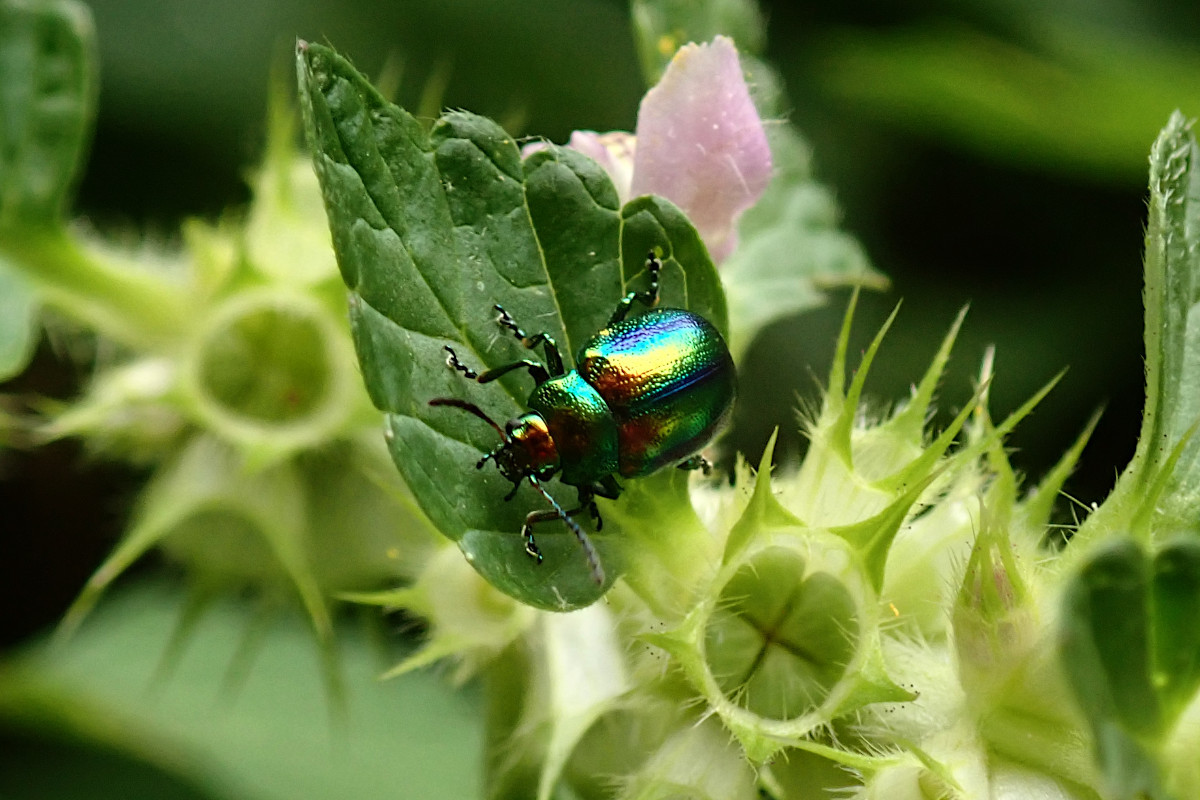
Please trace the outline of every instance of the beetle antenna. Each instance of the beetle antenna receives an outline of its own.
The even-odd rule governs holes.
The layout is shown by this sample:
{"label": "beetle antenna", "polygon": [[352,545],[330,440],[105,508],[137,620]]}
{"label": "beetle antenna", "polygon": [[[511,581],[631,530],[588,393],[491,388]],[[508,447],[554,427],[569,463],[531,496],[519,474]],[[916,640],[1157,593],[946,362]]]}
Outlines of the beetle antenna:
{"label": "beetle antenna", "polygon": [[589,566],[591,577],[597,585],[603,585],[605,578],[605,574],[597,553],[588,536],[578,524],[544,488],[535,476],[530,475],[529,479],[531,483],[551,505],[554,510],[573,532],[582,547]]}
{"label": "beetle antenna", "polygon": [[468,412],[488,423],[503,439],[507,438],[503,429],[477,406],[469,402],[455,398],[436,398],[429,401],[429,406],[441,406],[454,407]]}

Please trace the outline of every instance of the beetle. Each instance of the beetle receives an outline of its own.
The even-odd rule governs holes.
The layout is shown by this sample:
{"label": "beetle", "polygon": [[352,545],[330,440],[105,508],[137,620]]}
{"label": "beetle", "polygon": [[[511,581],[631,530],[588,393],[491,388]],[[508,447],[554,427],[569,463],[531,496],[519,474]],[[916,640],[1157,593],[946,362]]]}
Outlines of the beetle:
{"label": "beetle", "polygon": [[[573,370],[566,370],[555,340],[545,332],[528,335],[500,304],[495,305],[499,323],[531,351],[542,346],[545,364],[528,358],[478,373],[462,363],[453,348],[446,346],[448,367],[483,385],[515,370],[526,369],[536,385],[527,401],[528,411],[500,426],[473,403],[454,398],[435,398],[429,405],[459,408],[492,425],[502,441],[475,464],[479,469],[491,460],[513,485],[505,500],[511,500],[525,479],[550,503],[551,509],[530,511],[521,529],[527,554],[541,564],[543,558],[532,533],[535,524],[561,519],[580,541],[596,584],[604,583],[604,572],[590,539],[573,517],[587,510],[600,530],[604,524],[594,498],[618,499],[623,489],[616,479],[646,476],[668,466],[709,471],[709,463],[697,453],[729,422],[736,393],[736,372],[727,344],[713,325],[702,316],[680,308],[658,308],[660,260],[653,251],[646,258],[651,287],[645,292],[630,292],[620,300],[607,325],[580,347]],[[578,507],[566,511],[541,485],[554,475],[578,491]],[[628,316],[636,301],[649,309],[637,317]]]}

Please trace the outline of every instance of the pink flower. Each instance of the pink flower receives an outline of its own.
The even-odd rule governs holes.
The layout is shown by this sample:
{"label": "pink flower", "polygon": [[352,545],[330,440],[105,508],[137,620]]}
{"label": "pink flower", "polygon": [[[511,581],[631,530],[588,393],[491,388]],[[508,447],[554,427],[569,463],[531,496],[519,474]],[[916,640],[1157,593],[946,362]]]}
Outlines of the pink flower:
{"label": "pink flower", "polygon": [[573,131],[567,146],[589,157],[605,169],[617,190],[622,203],[627,202],[630,198],[630,188],[632,183],[637,137],[633,134],[621,131],[617,131],[600,134],[592,131]]}
{"label": "pink flower", "polygon": [[720,35],[708,44],[687,44],[678,51],[657,85],[648,92],[640,104],[636,136],[619,132],[600,134],[589,131],[574,131],[568,145],[596,160],[609,174],[623,202],[633,197],[652,193],[666,198],[680,207],[696,227],[715,262],[721,262],[736,246],[736,221],[743,211],[752,206],[766,188],[772,169],[771,155],[762,123],[751,100],[733,41]]}
{"label": "pink flower", "polygon": [[703,238],[714,260],[720,263],[736,246],[736,219],[762,195],[771,174],[771,156],[763,126],[749,95],[733,41],[720,35],[707,45],[687,44],[677,52],[658,84],[644,96],[639,110],[631,195],[658,194],[672,201],[687,214]]}

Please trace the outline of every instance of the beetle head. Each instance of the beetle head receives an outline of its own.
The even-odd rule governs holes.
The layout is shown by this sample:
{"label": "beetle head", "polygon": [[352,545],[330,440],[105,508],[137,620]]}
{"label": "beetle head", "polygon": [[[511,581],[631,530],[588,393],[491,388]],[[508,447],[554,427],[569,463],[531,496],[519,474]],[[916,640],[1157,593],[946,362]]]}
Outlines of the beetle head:
{"label": "beetle head", "polygon": [[557,469],[559,465],[559,458],[556,446],[544,419],[536,412],[529,412],[508,422],[504,434],[504,442],[480,461],[479,467],[490,458],[495,461],[502,474],[515,483],[530,475],[545,476]]}
{"label": "beetle head", "polygon": [[527,476],[547,477],[559,468],[559,458],[556,446],[544,419],[536,412],[529,412],[509,421],[503,429],[474,404],[453,398],[438,398],[430,401],[430,405],[455,407],[471,413],[491,425],[502,438],[501,443],[481,458],[476,466],[481,469],[488,460],[494,461],[503,476],[514,483],[514,489]]}
{"label": "beetle head", "polygon": [[[469,412],[491,425],[502,437],[501,443],[477,462],[477,468],[482,468],[488,460],[494,461],[503,476],[514,484],[506,499],[512,499],[524,478],[542,495],[577,538],[585,553],[593,582],[602,586],[605,581],[605,574],[596,551],[589,538],[579,525],[546,490],[541,483],[560,467],[558,451],[544,418],[535,412],[529,412],[509,421],[503,429],[474,404],[453,398],[437,398],[428,402],[432,406],[450,406]],[[534,545],[529,528],[531,523],[528,517],[523,532],[527,538],[526,551],[541,563],[541,555]]]}

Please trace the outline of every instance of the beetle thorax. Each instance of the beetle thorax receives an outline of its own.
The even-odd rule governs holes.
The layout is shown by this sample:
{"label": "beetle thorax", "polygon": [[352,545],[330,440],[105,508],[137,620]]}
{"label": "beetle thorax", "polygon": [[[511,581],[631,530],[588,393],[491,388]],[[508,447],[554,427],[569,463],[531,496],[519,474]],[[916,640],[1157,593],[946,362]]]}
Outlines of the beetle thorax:
{"label": "beetle thorax", "polygon": [[512,481],[528,475],[545,475],[558,469],[560,464],[558,450],[543,417],[533,411],[509,421],[506,427],[506,441],[494,458],[503,474]]}

